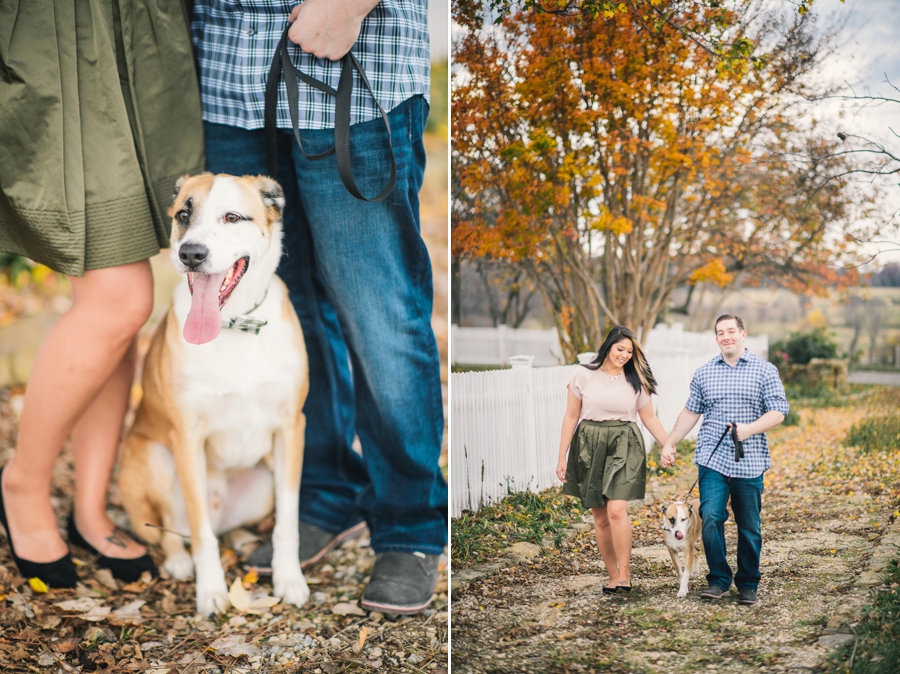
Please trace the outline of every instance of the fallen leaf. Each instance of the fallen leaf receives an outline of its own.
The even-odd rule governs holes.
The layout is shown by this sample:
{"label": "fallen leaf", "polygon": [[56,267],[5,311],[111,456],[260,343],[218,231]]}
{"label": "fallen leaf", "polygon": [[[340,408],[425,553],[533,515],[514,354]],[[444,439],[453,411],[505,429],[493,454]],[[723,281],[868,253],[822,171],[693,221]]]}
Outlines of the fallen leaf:
{"label": "fallen leaf", "polygon": [[145,620],[140,612],[140,608],[147,603],[143,600],[135,600],[115,610],[111,617],[116,620],[133,624],[140,624]]}
{"label": "fallen leaf", "polygon": [[42,629],[46,630],[50,630],[54,629],[62,622],[62,618],[58,616],[51,616],[41,625]]}
{"label": "fallen leaf", "polygon": [[48,586],[39,578],[34,577],[29,579],[29,585],[34,592],[40,594],[46,594],[48,591]]}
{"label": "fallen leaf", "polygon": [[213,642],[210,647],[218,653],[224,655],[228,655],[234,657],[246,656],[250,657],[255,656],[260,656],[262,653],[260,648],[253,644],[246,642],[245,636],[241,635],[230,635],[221,638]]}
{"label": "fallen leaf", "polygon": [[57,656],[47,652],[40,655],[37,661],[37,664],[43,667],[46,667],[55,664],[57,664],[58,660]]}
{"label": "fallen leaf", "polygon": [[81,598],[54,603],[53,605],[65,611],[86,612],[103,603],[89,597],[83,597]]}
{"label": "fallen leaf", "polygon": [[142,592],[145,588],[137,582],[127,584],[122,587],[123,591],[134,594],[138,594]]}
{"label": "fallen leaf", "polygon": [[102,601],[89,597],[82,597],[82,598],[55,603],[54,606],[66,611],[80,613],[79,618],[89,621],[100,621],[106,619],[112,608],[103,605]]}
{"label": "fallen leaf", "polygon": [[365,616],[366,614],[357,604],[353,603],[342,602],[335,605],[332,609],[332,613],[343,616],[349,615]]}
{"label": "fallen leaf", "polygon": [[238,557],[234,550],[229,549],[225,549],[220,557],[220,561],[224,570],[227,571],[235,567],[239,561]]}
{"label": "fallen leaf", "polygon": [[242,580],[243,584],[248,585],[254,585],[258,582],[259,578],[258,572],[254,569],[245,574]]}
{"label": "fallen leaf", "polygon": [[355,644],[353,648],[355,652],[360,652],[363,648],[366,640],[369,633],[369,628],[365,626],[360,629],[359,636],[359,640],[357,644]]}
{"label": "fallen leaf", "polygon": [[94,576],[100,584],[110,590],[117,591],[119,587],[117,582],[109,569],[102,568],[104,569],[99,569],[95,572]]}
{"label": "fallen leaf", "polygon": [[233,607],[239,611],[254,614],[262,614],[267,612],[269,608],[280,602],[280,599],[270,596],[260,589],[256,590],[252,596],[244,587],[240,578],[236,578],[229,591],[229,599]]}
{"label": "fallen leaf", "polygon": [[67,653],[71,651],[76,647],[78,640],[74,638],[63,638],[51,644],[51,648],[61,653]]}

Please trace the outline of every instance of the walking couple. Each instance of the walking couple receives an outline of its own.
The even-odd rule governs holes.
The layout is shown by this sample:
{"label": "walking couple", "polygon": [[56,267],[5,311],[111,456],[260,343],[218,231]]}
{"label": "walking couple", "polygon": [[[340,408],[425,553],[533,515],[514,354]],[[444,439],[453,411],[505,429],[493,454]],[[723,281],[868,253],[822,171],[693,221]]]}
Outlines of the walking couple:
{"label": "walking couple", "polygon": [[[763,473],[771,466],[766,432],[782,422],[789,408],[776,367],[745,350],[746,333],[741,318],[724,314],[715,321],[715,337],[721,353],[698,369],[691,380],[689,398],[668,435],[656,415],[649,396],[656,393],[657,383],[635,335],[623,325],[611,329],[593,362],[578,367],[570,380],[556,472],[567,494],[575,496],[592,512],[597,545],[610,577],[603,593],[631,592],[632,584],[630,569],[632,534],[626,501],[645,498],[646,456],[642,436],[636,424],[637,416],[662,447],[660,466],[667,467],[675,463],[676,444],[684,438],[703,414],[695,452],[699,473],[702,537],[709,569],[708,588],[699,595],[706,600],[724,597],[734,580],[741,604],[754,604],[760,576],[759,565],[762,540],[760,519]],[[734,575],[727,561],[724,532],[729,496],[738,531],[737,571]],[[731,434],[724,431],[733,423],[744,450],[743,460],[736,462]]]}

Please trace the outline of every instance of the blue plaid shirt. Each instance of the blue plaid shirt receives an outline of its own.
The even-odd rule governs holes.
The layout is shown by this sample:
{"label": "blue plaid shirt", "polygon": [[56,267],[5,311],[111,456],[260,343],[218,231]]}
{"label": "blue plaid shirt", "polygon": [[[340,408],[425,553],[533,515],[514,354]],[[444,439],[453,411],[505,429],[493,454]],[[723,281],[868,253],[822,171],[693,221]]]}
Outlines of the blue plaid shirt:
{"label": "blue plaid shirt", "polygon": [[[192,24],[193,41],[199,64],[203,120],[251,130],[264,128],[265,85],[273,54],[287,24],[288,16],[298,0],[195,0]],[[429,96],[430,68],[430,50],[427,23],[427,0],[382,0],[362,22],[359,38],[351,49],[365,71],[377,99],[386,112],[415,95]],[[300,81],[299,127],[305,129],[334,128],[334,98]],[[314,57],[291,44],[294,63],[301,71],[337,89],[341,63]],[[381,117],[372,98],[354,71],[354,85],[351,109],[351,125]],[[292,128],[283,81],[280,86],[277,120],[278,128]]]}
{"label": "blue plaid shirt", "polygon": [[744,456],[738,463],[734,462],[734,444],[728,432],[713,455],[714,449],[728,422],[750,424],[769,411],[777,411],[787,415],[789,407],[776,366],[745,351],[734,366],[728,366],[721,353],[696,371],[690,385],[690,395],[685,407],[691,412],[703,415],[695,453],[695,463],[708,467],[729,477],[750,478],[759,476],[772,465],[767,439],[763,432],[743,440]]}

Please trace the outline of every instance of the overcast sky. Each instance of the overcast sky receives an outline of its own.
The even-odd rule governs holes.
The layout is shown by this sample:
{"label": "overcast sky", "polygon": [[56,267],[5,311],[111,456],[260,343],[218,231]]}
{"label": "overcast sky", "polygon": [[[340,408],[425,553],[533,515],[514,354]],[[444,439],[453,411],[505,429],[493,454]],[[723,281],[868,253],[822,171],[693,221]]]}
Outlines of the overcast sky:
{"label": "overcast sky", "polygon": [[[900,91],[895,90],[885,80],[900,88],[900,0],[846,0],[845,4],[837,0],[816,0],[814,7],[825,18],[831,16],[848,21],[841,35],[844,45],[834,59],[828,62],[828,74],[840,82],[846,82],[843,93],[848,94],[883,96],[900,100]],[[861,110],[857,104],[845,104],[843,119],[835,116],[834,125],[844,131],[859,135],[881,143],[894,154],[900,156],[900,140],[892,131],[900,132],[900,103],[884,103]],[[888,209],[895,212],[900,209],[900,178],[883,181]],[[900,261],[900,236],[895,232],[890,236],[891,242],[880,247],[884,252],[877,257],[880,262]],[[839,107],[836,103],[830,109],[836,112]],[[900,216],[895,216],[894,222],[900,221]]]}

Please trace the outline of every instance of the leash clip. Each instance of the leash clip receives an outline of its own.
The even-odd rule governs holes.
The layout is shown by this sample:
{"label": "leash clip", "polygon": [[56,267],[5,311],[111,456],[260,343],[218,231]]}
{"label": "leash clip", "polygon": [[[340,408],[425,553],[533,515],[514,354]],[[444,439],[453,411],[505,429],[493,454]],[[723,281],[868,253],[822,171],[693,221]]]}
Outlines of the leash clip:
{"label": "leash clip", "polygon": [[267,324],[267,320],[260,320],[241,315],[233,318],[228,321],[222,321],[222,329],[230,329],[253,334],[258,335],[261,328]]}

